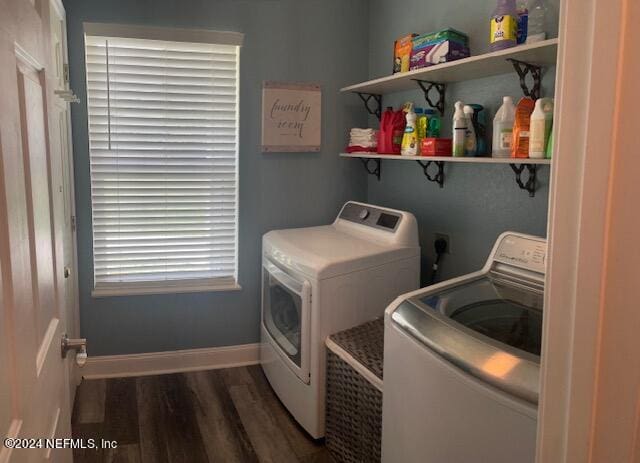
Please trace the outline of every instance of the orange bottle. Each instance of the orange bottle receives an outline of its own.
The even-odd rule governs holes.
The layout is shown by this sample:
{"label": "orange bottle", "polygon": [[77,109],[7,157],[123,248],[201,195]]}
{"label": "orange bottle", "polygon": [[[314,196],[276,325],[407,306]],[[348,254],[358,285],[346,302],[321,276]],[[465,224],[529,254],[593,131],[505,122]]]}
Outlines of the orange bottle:
{"label": "orange bottle", "polygon": [[523,97],[518,103],[516,107],[515,120],[513,131],[513,138],[511,156],[513,158],[529,158],[530,123],[531,115],[535,107],[535,103],[533,99],[529,97]]}

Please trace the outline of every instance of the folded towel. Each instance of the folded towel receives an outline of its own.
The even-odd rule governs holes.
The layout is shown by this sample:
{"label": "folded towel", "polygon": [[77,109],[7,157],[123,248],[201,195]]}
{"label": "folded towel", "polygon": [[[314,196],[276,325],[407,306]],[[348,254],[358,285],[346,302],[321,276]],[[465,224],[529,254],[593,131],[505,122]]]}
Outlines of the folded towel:
{"label": "folded towel", "polygon": [[345,150],[349,153],[358,152],[377,152],[377,147],[378,131],[370,128],[351,128],[350,133],[348,146]]}
{"label": "folded towel", "polygon": [[350,146],[355,146],[372,147],[376,147],[378,142],[374,141],[362,141],[350,140],[349,145]]}

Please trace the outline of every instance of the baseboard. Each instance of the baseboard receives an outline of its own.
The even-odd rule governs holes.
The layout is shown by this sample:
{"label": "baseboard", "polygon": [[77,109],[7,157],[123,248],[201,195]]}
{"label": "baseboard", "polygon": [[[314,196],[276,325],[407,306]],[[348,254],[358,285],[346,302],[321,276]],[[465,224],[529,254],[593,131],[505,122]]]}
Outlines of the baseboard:
{"label": "baseboard", "polygon": [[100,356],[88,357],[86,364],[80,371],[83,378],[88,379],[139,376],[235,367],[255,364],[259,362],[259,343],[242,345],[184,350],[135,354]]}

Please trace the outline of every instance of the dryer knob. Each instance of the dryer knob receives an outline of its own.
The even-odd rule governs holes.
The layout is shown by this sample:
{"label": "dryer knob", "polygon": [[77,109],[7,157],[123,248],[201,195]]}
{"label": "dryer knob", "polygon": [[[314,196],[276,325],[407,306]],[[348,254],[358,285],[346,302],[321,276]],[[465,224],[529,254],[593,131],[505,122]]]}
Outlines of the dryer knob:
{"label": "dryer knob", "polygon": [[360,212],[359,217],[362,220],[364,220],[368,218],[370,214],[369,210],[365,209],[364,209]]}

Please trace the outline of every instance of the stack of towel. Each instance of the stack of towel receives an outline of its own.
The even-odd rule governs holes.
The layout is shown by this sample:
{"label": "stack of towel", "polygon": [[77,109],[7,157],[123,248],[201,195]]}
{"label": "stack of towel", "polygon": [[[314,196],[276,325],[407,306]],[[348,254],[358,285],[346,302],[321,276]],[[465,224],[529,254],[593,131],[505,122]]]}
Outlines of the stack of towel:
{"label": "stack of towel", "polygon": [[377,152],[377,139],[378,135],[377,130],[372,129],[352,128],[350,134],[349,144],[347,148],[347,153],[360,152]]}

